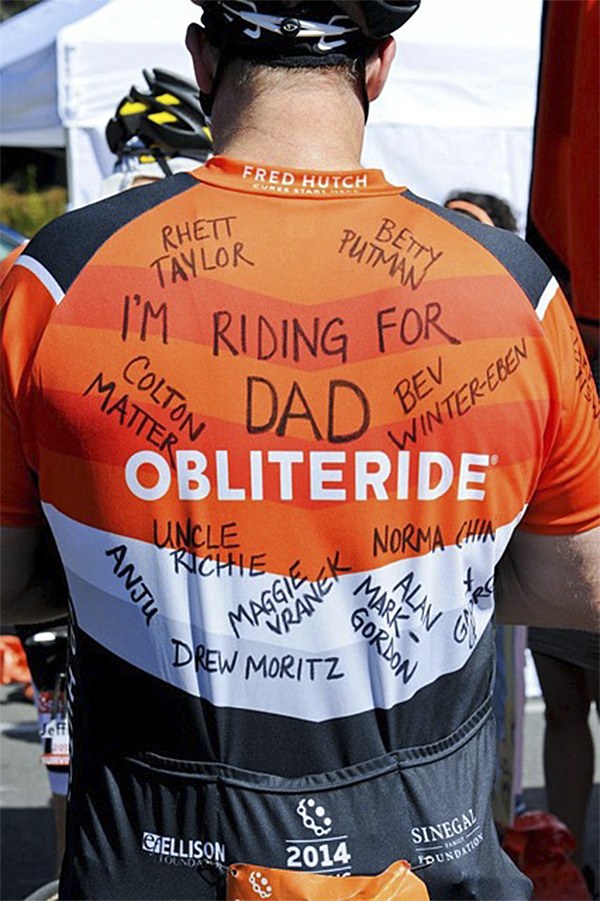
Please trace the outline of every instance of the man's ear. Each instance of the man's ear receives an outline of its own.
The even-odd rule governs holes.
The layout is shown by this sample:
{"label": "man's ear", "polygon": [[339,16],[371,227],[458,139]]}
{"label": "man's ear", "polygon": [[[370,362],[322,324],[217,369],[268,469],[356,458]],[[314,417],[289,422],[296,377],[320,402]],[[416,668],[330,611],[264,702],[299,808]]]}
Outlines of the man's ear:
{"label": "man's ear", "polygon": [[396,49],[396,43],[393,37],[389,36],[379,43],[376,49],[366,62],[366,85],[367,95],[370,102],[376,99],[381,93],[387,80],[392,63],[395,57]]}
{"label": "man's ear", "polygon": [[196,79],[201,92],[208,95],[212,93],[214,75],[216,67],[215,59],[202,28],[196,23],[191,23],[188,27],[186,34],[186,46],[192,58]]}

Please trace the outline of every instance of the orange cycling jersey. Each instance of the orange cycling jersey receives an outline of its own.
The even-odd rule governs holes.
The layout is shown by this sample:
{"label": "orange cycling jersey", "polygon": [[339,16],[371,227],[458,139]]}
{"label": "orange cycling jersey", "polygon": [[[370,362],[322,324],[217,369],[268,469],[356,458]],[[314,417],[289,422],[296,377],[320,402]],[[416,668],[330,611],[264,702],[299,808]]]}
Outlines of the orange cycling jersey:
{"label": "orange cycling jersey", "polygon": [[495,736],[488,699],[493,661],[494,569],[517,525],[544,534],[580,533],[597,525],[597,397],[572,317],[553,277],[522,239],[426,202],[372,170],[334,173],[285,169],[215,157],[206,166],[73,212],[46,227],[18,258],[4,285],[3,518],[8,525],[33,525],[48,518],[69,579],[75,642],[69,681],[74,748],[69,847],[61,883],[62,897],[221,897],[223,869],[235,861],[334,875],[379,873],[401,858],[419,867],[432,897],[527,898],[527,884],[498,847],[489,807]]}

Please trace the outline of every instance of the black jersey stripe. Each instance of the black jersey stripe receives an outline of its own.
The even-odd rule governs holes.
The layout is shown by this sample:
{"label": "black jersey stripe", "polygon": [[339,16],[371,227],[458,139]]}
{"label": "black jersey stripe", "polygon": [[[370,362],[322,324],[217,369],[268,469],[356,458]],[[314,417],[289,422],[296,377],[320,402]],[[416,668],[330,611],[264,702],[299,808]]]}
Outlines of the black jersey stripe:
{"label": "black jersey stripe", "polygon": [[26,254],[44,267],[65,293],[85,266],[102,245],[120,229],[138,217],[199,184],[189,173],[181,173],[147,185],[141,186],[101,200],[65,214],[46,225],[28,244]]}
{"label": "black jersey stripe", "polygon": [[418,196],[407,190],[402,196],[407,200],[429,210],[471,237],[488,250],[502,265],[520,286],[534,308],[537,309],[539,301],[553,276],[543,261],[527,243],[517,235],[501,228],[494,228],[479,222],[459,212],[448,209]]}
{"label": "black jersey stripe", "polygon": [[[124,753],[135,754],[143,747],[167,758],[224,763],[238,768],[290,778],[340,769],[398,749],[415,748],[441,741],[461,727],[466,718],[484,702],[490,691],[492,673],[490,659],[493,631],[490,623],[464,667],[421,689],[415,697],[388,710],[378,709],[315,723],[289,716],[213,705],[209,700],[192,696],[121,659],[77,627],[78,665],[76,670],[78,709],[73,724],[81,754],[100,749],[107,736],[116,741]],[[443,695],[444,717],[440,716],[440,691]]]}

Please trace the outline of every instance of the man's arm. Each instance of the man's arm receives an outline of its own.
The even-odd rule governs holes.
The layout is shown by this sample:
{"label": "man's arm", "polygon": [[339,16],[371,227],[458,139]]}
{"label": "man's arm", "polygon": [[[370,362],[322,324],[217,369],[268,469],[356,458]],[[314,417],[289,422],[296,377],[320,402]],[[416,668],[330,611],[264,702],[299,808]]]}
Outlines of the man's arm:
{"label": "man's arm", "polygon": [[45,622],[55,620],[67,612],[68,587],[54,540],[48,528],[18,527],[1,526],[0,531],[0,578],[1,620],[3,624],[24,624]]}
{"label": "man's arm", "polygon": [[499,623],[596,631],[600,628],[600,527],[577,535],[548,536],[516,530],[496,570],[496,592],[497,618]]}

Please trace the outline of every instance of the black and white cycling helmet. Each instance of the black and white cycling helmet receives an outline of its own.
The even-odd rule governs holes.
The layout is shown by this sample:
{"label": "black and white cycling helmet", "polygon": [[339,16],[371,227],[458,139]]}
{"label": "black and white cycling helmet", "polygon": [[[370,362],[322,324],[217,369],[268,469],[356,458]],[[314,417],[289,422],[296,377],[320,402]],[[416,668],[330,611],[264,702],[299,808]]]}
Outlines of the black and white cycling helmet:
{"label": "black and white cycling helmet", "polygon": [[202,8],[202,23],[210,43],[229,57],[235,56],[265,62],[271,65],[291,67],[335,65],[350,59],[364,57],[384,38],[401,27],[418,9],[421,0],[317,0],[192,0]]}
{"label": "black and white cycling helmet", "polygon": [[200,95],[197,85],[174,73],[158,68],[142,71],[148,86],[148,91],[142,91],[133,86],[127,96],[121,100],[114,115],[107,124],[106,138],[111,151],[121,160],[134,157],[143,162],[157,162],[166,174],[172,174],[167,161],[180,156],[203,162],[210,153],[212,146],[211,134],[200,104]]}

